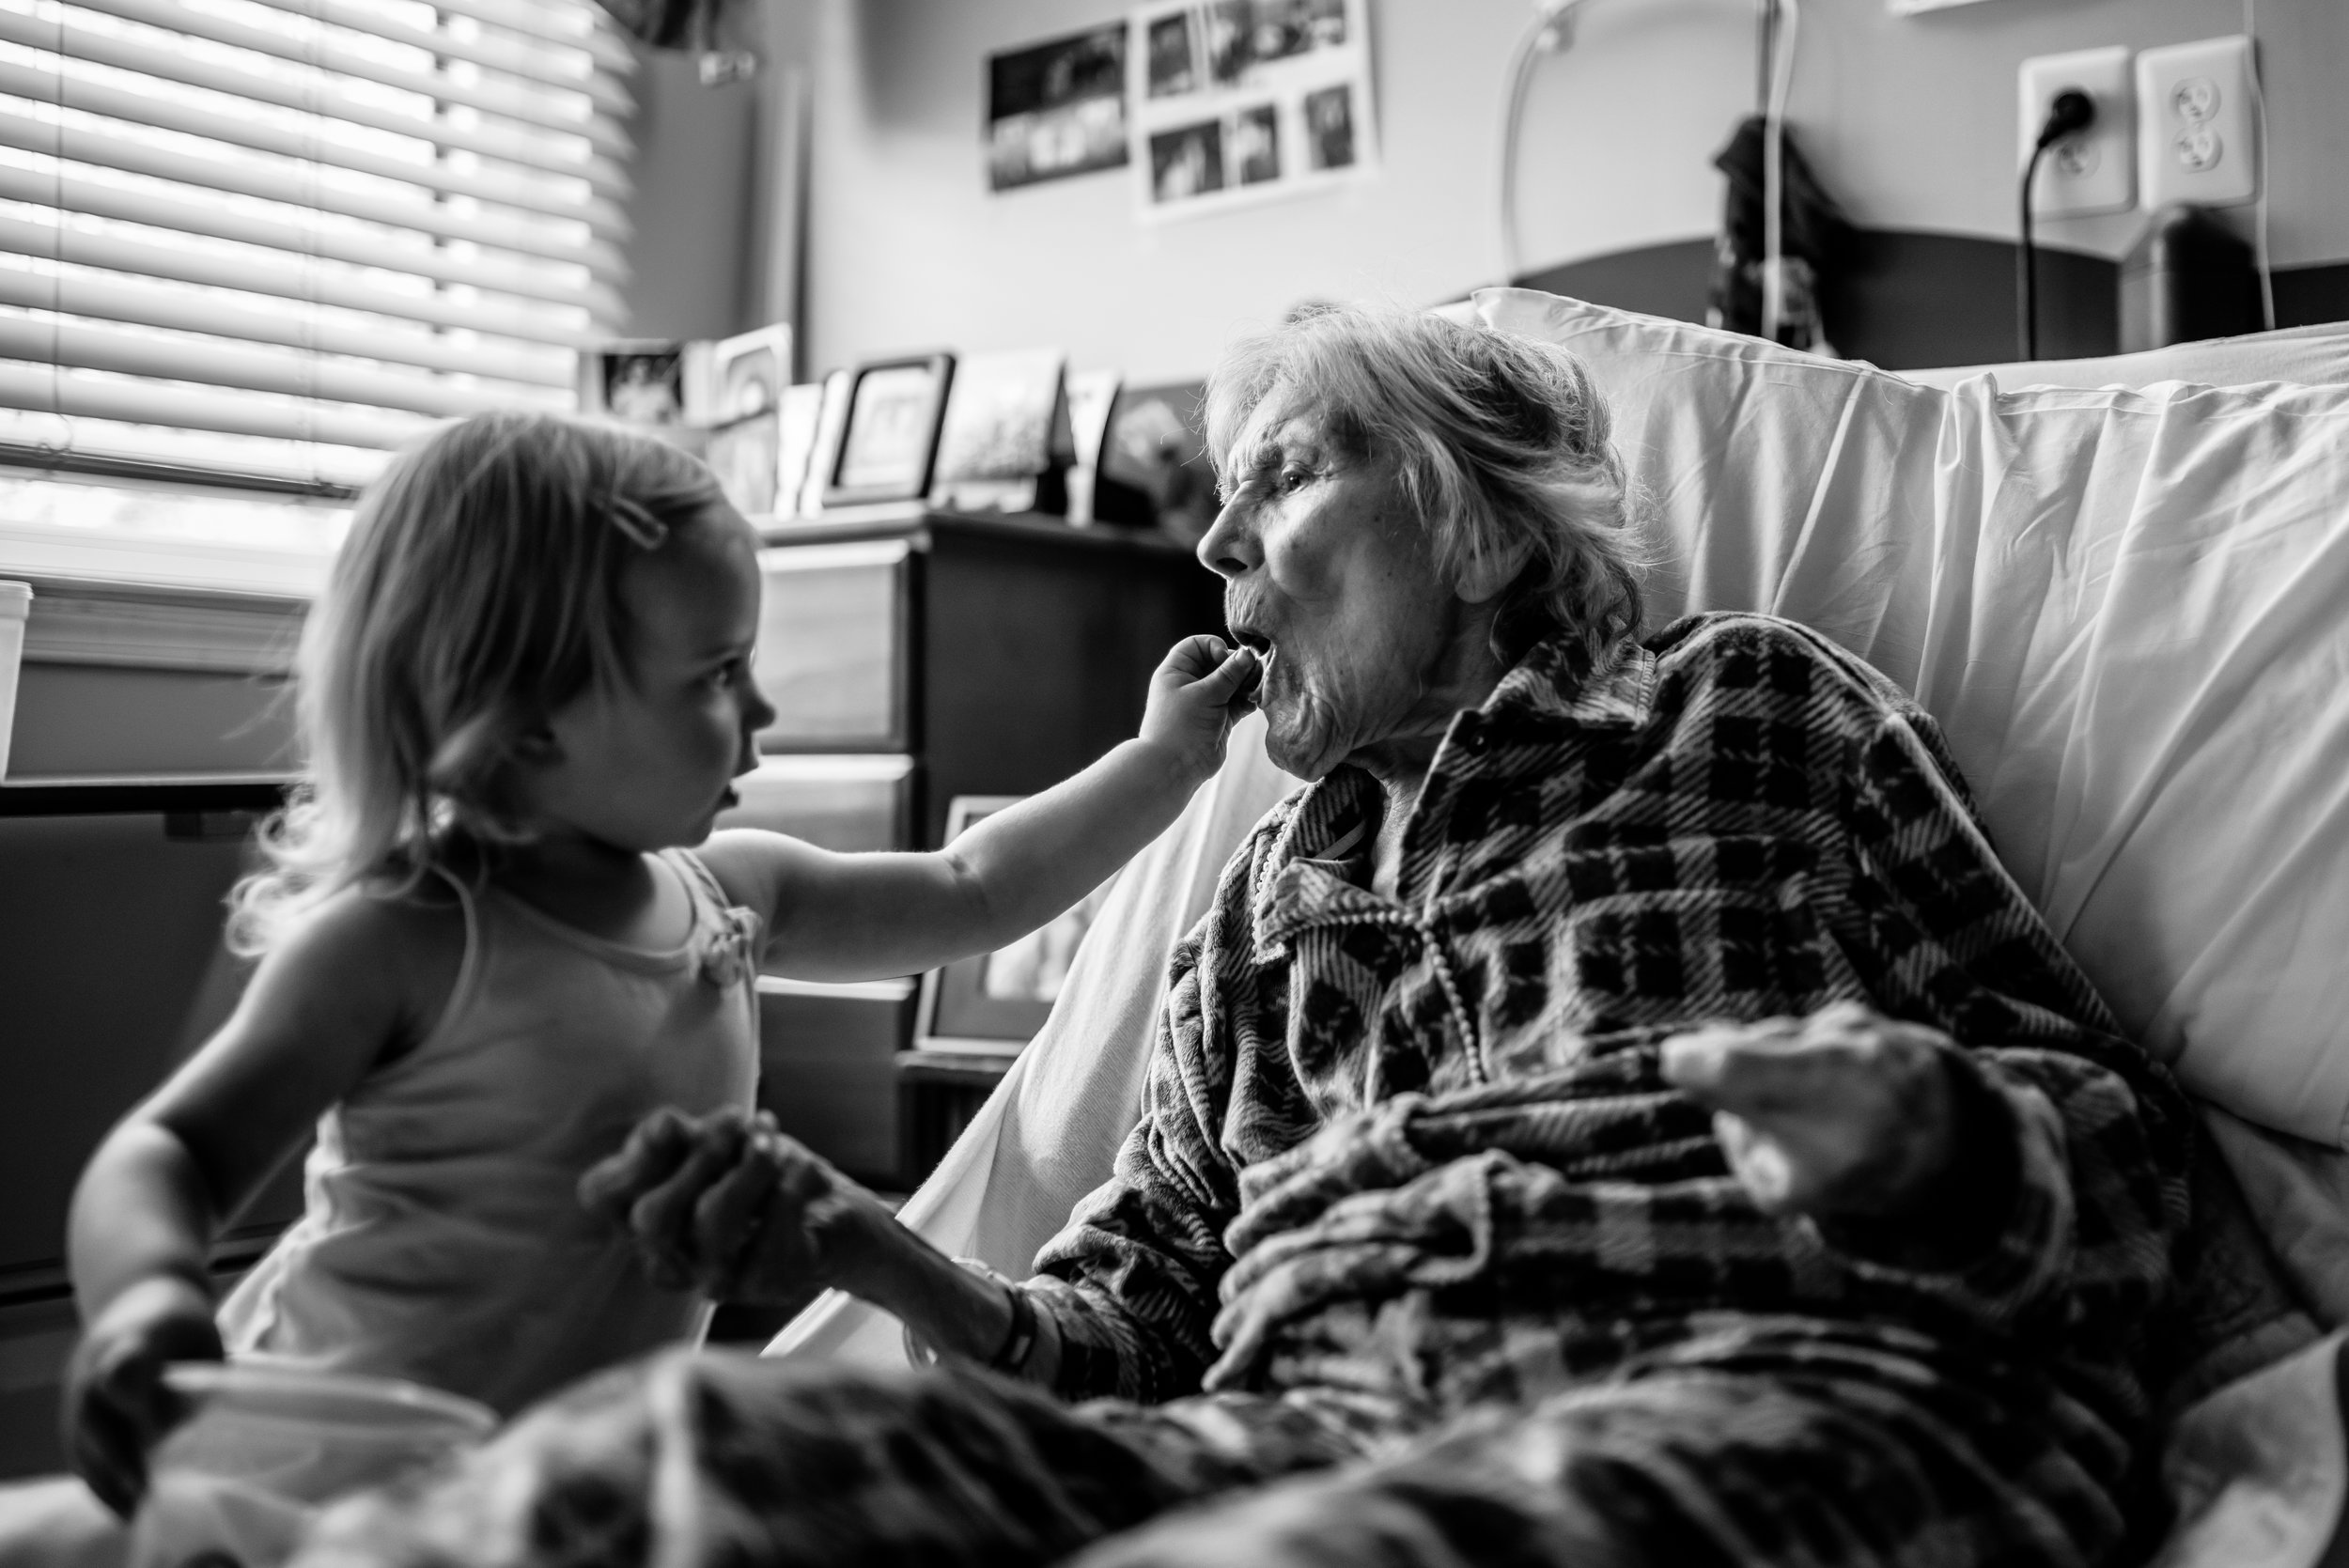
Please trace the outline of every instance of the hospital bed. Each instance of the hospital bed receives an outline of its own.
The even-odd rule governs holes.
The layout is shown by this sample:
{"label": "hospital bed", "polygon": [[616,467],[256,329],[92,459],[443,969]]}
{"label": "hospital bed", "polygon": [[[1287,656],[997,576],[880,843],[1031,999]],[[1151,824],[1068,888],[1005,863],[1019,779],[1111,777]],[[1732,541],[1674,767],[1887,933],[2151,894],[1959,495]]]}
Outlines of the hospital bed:
{"label": "hospital bed", "polygon": [[[1651,622],[1702,610],[1759,609],[1817,627],[1898,680],[1943,724],[2007,865],[2131,1029],[2194,1091],[2291,1286],[2326,1330],[2349,1323],[2349,330],[2304,329],[2108,359],[1893,375],[1725,334],[1520,290],[1486,290],[1466,307],[1492,325],[1561,343],[1581,355],[1610,397],[1616,434],[1654,529]],[[1121,875],[1043,1031],[902,1214],[939,1246],[1019,1276],[1077,1200],[1099,1183],[1133,1118],[1170,949],[1203,909],[1221,863],[1262,813],[1296,784],[1267,762],[1256,720],[1236,732],[1228,763],[1171,831]],[[2298,1568],[2324,1557],[2343,1507],[2342,1423],[2331,1373],[2339,1334],[2202,1400],[2173,1428],[2165,1467],[2181,1514],[2159,1560],[2171,1567]],[[769,1354],[900,1362],[898,1326],[872,1309],[835,1296],[819,1301],[778,1335]]]}

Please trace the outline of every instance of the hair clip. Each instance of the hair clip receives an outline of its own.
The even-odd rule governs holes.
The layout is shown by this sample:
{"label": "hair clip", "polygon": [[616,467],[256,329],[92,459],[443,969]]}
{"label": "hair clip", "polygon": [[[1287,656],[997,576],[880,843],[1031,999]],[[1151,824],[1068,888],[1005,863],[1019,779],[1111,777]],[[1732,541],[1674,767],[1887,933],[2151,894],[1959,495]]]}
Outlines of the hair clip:
{"label": "hair clip", "polygon": [[613,524],[634,544],[647,551],[658,551],[669,536],[670,529],[639,503],[623,496],[614,495],[607,503],[606,511]]}

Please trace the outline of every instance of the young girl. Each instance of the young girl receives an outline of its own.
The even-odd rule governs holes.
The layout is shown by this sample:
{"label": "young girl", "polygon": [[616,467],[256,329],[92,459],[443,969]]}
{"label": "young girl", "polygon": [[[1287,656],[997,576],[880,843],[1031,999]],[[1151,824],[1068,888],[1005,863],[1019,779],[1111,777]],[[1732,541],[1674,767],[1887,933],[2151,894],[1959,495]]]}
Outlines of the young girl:
{"label": "young girl", "polygon": [[[756,1065],[755,970],[835,981],[909,974],[1006,943],[1072,905],[1167,825],[1218,762],[1253,659],[1204,635],[1180,644],[1154,675],[1140,736],[1054,789],[988,817],[940,853],[844,855],[768,831],[709,832],[773,715],[749,674],[761,600],[754,535],[699,463],[653,440],[549,417],[496,414],[449,427],[397,459],[364,503],[302,644],[299,694],[309,783],[263,839],[273,866],[241,884],[233,900],[231,940],[264,956],[232,1019],[102,1142],[78,1188],[70,1222],[70,1259],[86,1331],[68,1372],[67,1427],[74,1467],[118,1511],[136,1500],[146,1450],[179,1414],[158,1374],[166,1360],[237,1355],[422,1380],[510,1411],[590,1370],[699,1331],[707,1307],[645,1276],[625,1234],[583,1211],[574,1186],[650,1110],[749,1104]],[[214,1234],[314,1124],[304,1216],[216,1312],[205,1259]]]}

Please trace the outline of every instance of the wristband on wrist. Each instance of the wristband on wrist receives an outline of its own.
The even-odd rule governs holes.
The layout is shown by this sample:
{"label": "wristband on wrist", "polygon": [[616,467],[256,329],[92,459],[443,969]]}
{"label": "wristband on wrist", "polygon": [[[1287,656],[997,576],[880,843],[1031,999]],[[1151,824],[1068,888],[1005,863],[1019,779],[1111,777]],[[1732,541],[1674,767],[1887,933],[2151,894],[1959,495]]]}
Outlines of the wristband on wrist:
{"label": "wristband on wrist", "polygon": [[1007,1290],[1011,1317],[1003,1342],[987,1363],[989,1369],[1017,1376],[1022,1372],[1035,1344],[1037,1328],[1034,1310],[1027,1292],[1016,1284],[1002,1281]]}
{"label": "wristband on wrist", "polygon": [[[991,1370],[1017,1377],[1022,1374],[1036,1343],[1038,1329],[1034,1308],[1027,1292],[975,1259],[955,1259],[957,1265],[1007,1291],[1010,1318],[1003,1340],[993,1354],[981,1364]],[[902,1338],[908,1360],[917,1366],[935,1364],[940,1353],[909,1326],[903,1327]]]}

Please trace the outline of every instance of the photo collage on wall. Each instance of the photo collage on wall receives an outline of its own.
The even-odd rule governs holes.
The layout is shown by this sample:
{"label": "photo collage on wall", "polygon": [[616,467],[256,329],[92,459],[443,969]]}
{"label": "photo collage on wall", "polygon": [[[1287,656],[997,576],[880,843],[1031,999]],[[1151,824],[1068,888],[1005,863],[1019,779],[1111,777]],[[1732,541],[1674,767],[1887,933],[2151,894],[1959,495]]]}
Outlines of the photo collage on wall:
{"label": "photo collage on wall", "polygon": [[1160,218],[1307,190],[1361,174],[1375,163],[1371,127],[1370,51],[1363,0],[1213,0],[1205,5],[1147,7],[1138,14],[1129,80],[1135,106],[1134,157],[1140,208],[1146,217]]}
{"label": "photo collage on wall", "polygon": [[1372,169],[1376,162],[1366,0],[1212,0],[1186,5],[1159,0],[1121,22],[988,56],[986,160],[989,187],[997,193],[1130,163],[1143,216],[1159,219],[1325,187]]}

